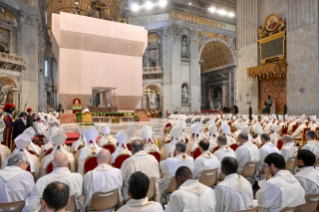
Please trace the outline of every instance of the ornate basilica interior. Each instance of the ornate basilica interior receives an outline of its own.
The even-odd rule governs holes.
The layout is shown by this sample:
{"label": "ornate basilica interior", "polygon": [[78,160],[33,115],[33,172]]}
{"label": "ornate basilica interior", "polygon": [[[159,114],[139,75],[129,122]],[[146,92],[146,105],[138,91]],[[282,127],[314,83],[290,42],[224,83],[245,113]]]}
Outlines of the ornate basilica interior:
{"label": "ornate basilica interior", "polygon": [[[303,111],[314,112],[318,109],[313,103],[317,97],[310,98],[310,94],[317,90],[317,85],[311,86],[313,82],[305,76],[312,75],[317,68],[312,62],[316,60],[312,52],[318,53],[318,37],[315,25],[319,19],[316,15],[318,3],[314,0],[306,0],[308,6],[299,6],[292,0],[246,0],[240,1],[230,0],[76,0],[0,0],[0,79],[2,88],[0,96],[0,107],[9,102],[14,103],[18,109],[23,109],[26,103],[40,111],[53,111],[61,108],[58,96],[58,63],[52,52],[52,15],[62,12],[119,22],[144,27],[148,32],[148,44],[142,60],[143,95],[136,109],[142,109],[183,113],[192,113],[202,110],[217,110],[231,108],[236,105],[246,113],[251,104],[254,113],[259,113],[267,96],[271,95],[279,112],[283,111],[284,105],[288,105],[288,112],[299,113]],[[258,36],[270,36],[279,30],[284,31],[284,59],[276,62],[286,62],[284,66],[269,65],[262,70],[281,70],[286,78],[265,80],[250,75],[248,69],[265,64],[259,59],[261,48]],[[112,91],[94,89],[89,106],[102,106],[104,96],[111,95]],[[265,30],[264,22],[270,14],[275,14],[281,21],[274,32]],[[293,103],[296,96],[308,102],[307,106]],[[291,45],[301,39],[302,46]],[[303,31],[310,34],[306,37],[301,36]],[[272,91],[269,86],[278,87]],[[309,45],[309,51],[304,49]]]}

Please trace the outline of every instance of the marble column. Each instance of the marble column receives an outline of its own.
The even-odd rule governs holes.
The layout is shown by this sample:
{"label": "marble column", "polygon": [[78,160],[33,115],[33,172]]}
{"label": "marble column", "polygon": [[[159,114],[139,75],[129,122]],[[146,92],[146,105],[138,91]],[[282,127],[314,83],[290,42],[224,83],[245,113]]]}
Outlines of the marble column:
{"label": "marble column", "polygon": [[201,94],[200,87],[200,73],[199,60],[198,43],[199,29],[191,29],[190,34],[190,78],[189,76],[190,82],[190,86],[191,106],[191,110],[189,110],[193,113],[197,111],[199,112],[200,111],[201,99],[200,92]]}
{"label": "marble column", "polygon": [[181,82],[177,83],[180,79],[178,70],[182,69],[181,68],[181,39],[182,27],[178,25],[172,24],[164,29],[163,44],[163,88],[164,100],[163,104],[164,112],[167,110],[171,113],[180,110],[181,102]]}

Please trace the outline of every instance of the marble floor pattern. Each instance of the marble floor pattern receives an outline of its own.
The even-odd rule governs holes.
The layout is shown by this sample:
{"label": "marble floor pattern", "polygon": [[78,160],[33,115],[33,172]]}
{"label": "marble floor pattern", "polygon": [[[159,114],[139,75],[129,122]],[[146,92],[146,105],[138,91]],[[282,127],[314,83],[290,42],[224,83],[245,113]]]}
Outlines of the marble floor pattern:
{"label": "marble floor pattern", "polygon": [[[122,130],[123,131],[127,133],[127,130],[130,125],[135,125],[136,129],[135,135],[139,137],[141,137],[141,130],[143,126],[148,124],[149,125],[153,127],[153,138],[157,139],[158,138],[163,134],[163,130],[166,124],[170,122],[173,126],[179,125],[180,121],[178,120],[169,120],[166,118],[151,118],[149,122],[123,122],[118,124],[104,123],[103,122],[99,123],[95,123],[94,127],[100,131],[100,133],[103,126],[109,126],[111,130],[111,135],[115,137],[118,131]],[[62,128],[64,132],[69,133],[77,132],[80,127],[78,123],[74,123],[70,124],[62,124]],[[187,122],[187,124],[186,132],[189,136],[191,132],[191,124]]]}

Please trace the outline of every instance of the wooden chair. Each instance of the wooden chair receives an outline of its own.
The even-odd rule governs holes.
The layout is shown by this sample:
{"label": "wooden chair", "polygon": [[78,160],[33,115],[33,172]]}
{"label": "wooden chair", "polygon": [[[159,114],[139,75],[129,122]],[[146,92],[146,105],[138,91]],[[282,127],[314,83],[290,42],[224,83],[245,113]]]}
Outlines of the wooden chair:
{"label": "wooden chair", "polygon": [[117,189],[107,192],[97,192],[93,194],[90,205],[89,210],[89,211],[93,210],[100,211],[114,208],[115,207],[118,205],[120,200],[119,195],[119,190]]}
{"label": "wooden chair", "polygon": [[199,147],[196,147],[194,151],[192,152],[192,156],[194,160],[202,154]]}
{"label": "wooden chair", "polygon": [[130,157],[130,155],[128,154],[121,154],[117,156],[114,162],[113,166],[116,168],[121,169],[121,167],[123,163],[126,159]]}
{"label": "wooden chair", "polygon": [[297,207],[294,212],[312,212],[316,211],[316,210],[318,203],[319,198],[319,194],[316,194],[314,195],[309,194],[305,196],[305,199],[306,203]]}
{"label": "wooden chair", "polygon": [[282,126],[281,135],[280,134],[281,137],[286,134],[288,133],[288,123],[286,127],[285,126],[285,125]]}
{"label": "wooden chair", "polygon": [[295,166],[296,160],[296,158],[295,157],[291,157],[287,160],[286,165],[286,170],[290,170],[288,171],[292,170],[294,174],[294,170],[293,170]]}
{"label": "wooden chair", "polygon": [[223,181],[225,179],[226,175],[225,174],[221,172],[219,177],[218,181]]}
{"label": "wooden chair", "polygon": [[216,146],[212,148],[211,151],[213,153],[219,149],[221,147],[218,146]]}
{"label": "wooden chair", "polygon": [[155,199],[156,193],[156,183],[155,178],[151,178],[149,179],[150,181],[149,189],[147,195],[147,196],[149,200],[154,199]]}
{"label": "wooden chair", "polygon": [[240,210],[236,212],[257,212],[258,210],[258,206],[256,206],[255,207],[248,209],[244,210]]}
{"label": "wooden chair", "polygon": [[84,172],[85,174],[90,171],[97,167],[98,166],[97,155],[98,154],[93,154],[95,155],[90,155],[90,156],[86,158],[84,165]]}
{"label": "wooden chair", "polygon": [[131,143],[127,143],[126,145],[128,149],[128,150],[132,152],[132,150]]}
{"label": "wooden chair", "polygon": [[103,145],[103,147],[101,148],[108,149],[109,150],[111,154],[115,152],[116,148],[116,147],[113,143],[109,142],[107,144]]}
{"label": "wooden chair", "polygon": [[280,151],[282,148],[283,144],[282,140],[278,140],[277,145],[277,147]]}
{"label": "wooden chair", "polygon": [[17,212],[22,212],[23,209],[25,205],[25,201],[23,200],[21,201],[12,202],[6,203],[0,203],[0,211],[4,211]]}
{"label": "wooden chair", "polygon": [[50,147],[47,151],[46,149],[45,156],[46,156],[50,154],[51,154],[52,150],[53,152],[53,146],[51,149]]}
{"label": "wooden chair", "polygon": [[156,151],[151,151],[147,154],[153,155],[156,159],[158,162],[159,163],[160,163],[161,157],[161,156],[160,152]]}
{"label": "wooden chair", "polygon": [[319,156],[316,156],[316,161],[314,165],[315,168],[318,164],[319,166]]}
{"label": "wooden chair", "polygon": [[76,212],[77,212],[76,200],[75,195],[74,195],[70,197],[70,200],[68,204],[65,209],[65,211]]}
{"label": "wooden chair", "polygon": [[256,174],[257,162],[247,162],[244,167],[243,171],[241,175],[246,178],[251,177],[253,178],[253,182],[254,180],[254,176],[252,176]]}
{"label": "wooden chair", "polygon": [[306,137],[306,132],[310,130],[311,128],[308,127],[303,129],[302,140],[301,141],[303,147],[307,141],[306,140],[305,135]]}
{"label": "wooden chair", "polygon": [[230,145],[230,148],[234,150],[235,152],[238,147],[238,144],[236,143],[234,143]]}
{"label": "wooden chair", "polygon": [[294,124],[296,125],[293,125],[292,129],[292,133],[294,133],[296,129],[297,129],[299,125],[298,124]]}
{"label": "wooden chair", "polygon": [[168,201],[167,199],[167,195],[173,193],[176,189],[176,185],[175,176],[173,176],[170,181],[170,183],[168,187],[164,192],[162,195],[165,199],[165,203],[166,205]]}
{"label": "wooden chair", "polygon": [[318,136],[317,138],[317,132],[319,129],[319,127],[316,127],[315,129],[316,137],[315,135],[315,140],[317,140],[318,142],[319,138]]}
{"label": "wooden chair", "polygon": [[[285,208],[284,208],[278,212],[294,212],[294,209],[297,207],[287,207]],[[308,212],[308,211],[307,210],[307,212]]]}
{"label": "wooden chair", "polygon": [[199,181],[201,183],[209,187],[211,187],[217,183],[217,167],[216,169],[206,170],[204,170],[201,174]]}

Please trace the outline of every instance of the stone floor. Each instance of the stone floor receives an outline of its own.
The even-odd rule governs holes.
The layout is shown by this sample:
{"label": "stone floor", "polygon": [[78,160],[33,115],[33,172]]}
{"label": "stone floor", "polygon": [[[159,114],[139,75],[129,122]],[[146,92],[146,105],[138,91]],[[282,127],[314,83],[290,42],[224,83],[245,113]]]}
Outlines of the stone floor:
{"label": "stone floor", "polygon": [[[141,134],[140,133],[143,126],[147,124],[153,127],[154,138],[156,139],[162,135],[164,126],[169,122],[174,126],[179,125],[179,121],[175,120],[169,120],[166,118],[151,118],[150,122],[123,122],[118,124],[102,123],[104,122],[99,123],[95,123],[95,127],[101,132],[102,127],[108,125],[111,129],[111,134],[116,137],[117,132],[121,130],[125,132],[127,132],[128,127],[133,124],[135,125],[136,129],[137,129],[135,134],[136,136],[140,136]],[[66,133],[77,132],[80,127],[78,124],[73,123],[71,124],[62,124],[62,128]],[[191,130],[191,128],[190,130],[191,124],[189,123],[187,124],[186,133],[190,134]]]}

